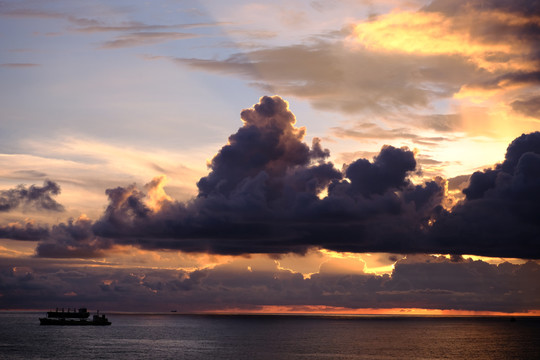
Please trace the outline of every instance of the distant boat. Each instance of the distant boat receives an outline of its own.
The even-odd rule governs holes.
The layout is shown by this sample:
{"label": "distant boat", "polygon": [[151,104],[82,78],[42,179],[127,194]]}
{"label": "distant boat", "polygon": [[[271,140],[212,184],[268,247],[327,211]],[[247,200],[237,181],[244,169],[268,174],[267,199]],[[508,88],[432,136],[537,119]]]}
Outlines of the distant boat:
{"label": "distant boat", "polygon": [[111,325],[111,322],[107,319],[105,315],[100,315],[98,310],[96,315],[93,315],[92,320],[87,320],[90,314],[86,308],[80,308],[76,312],[74,308],[72,313],[69,308],[67,312],[63,311],[65,310],[59,311],[57,307],[56,311],[47,312],[47,317],[43,318],[39,318],[40,322],[40,325],[51,325],[74,326],[102,326]]}
{"label": "distant boat", "polygon": [[172,310],[169,312],[174,313],[178,312],[176,311],[178,310]]}

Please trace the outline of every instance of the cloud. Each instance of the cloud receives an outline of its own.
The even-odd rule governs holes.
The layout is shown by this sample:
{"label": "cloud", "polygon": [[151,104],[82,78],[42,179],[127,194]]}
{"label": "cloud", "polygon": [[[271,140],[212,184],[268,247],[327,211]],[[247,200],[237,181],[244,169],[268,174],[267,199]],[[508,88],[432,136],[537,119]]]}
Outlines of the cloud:
{"label": "cloud", "polygon": [[[416,11],[397,10],[344,25],[337,31],[310,37],[293,44],[259,47],[253,50],[248,49],[222,58],[175,58],[176,63],[195,69],[222,75],[244,78],[253,86],[269,93],[276,93],[308,101],[317,109],[340,112],[350,116],[354,114],[358,123],[373,123],[376,116],[396,132],[401,129],[403,138],[426,137],[425,131],[448,133],[457,132],[503,138],[508,135],[508,128],[535,130],[534,126],[519,119],[512,122],[506,114],[510,108],[528,116],[536,116],[532,94],[537,93],[539,66],[540,24],[533,5],[526,1],[516,1],[510,5],[502,1],[460,1],[436,1]],[[351,135],[359,129],[353,127],[335,130],[336,134]],[[471,114],[471,102],[483,111],[483,119]],[[425,147],[438,145],[436,141],[426,142],[416,138],[417,143]]]}
{"label": "cloud", "polygon": [[186,33],[172,32],[138,32],[117,36],[112,40],[104,42],[101,47],[104,49],[113,49],[148,45],[170,41],[175,40],[188,39],[197,37],[198,35]]}
{"label": "cloud", "polygon": [[[391,301],[420,302],[423,306],[429,308],[439,301],[443,301],[448,308],[474,309],[478,310],[482,308],[489,311],[508,311],[510,307],[514,307],[514,311],[521,311],[535,307],[538,300],[538,286],[532,285],[526,289],[517,289],[515,284],[532,281],[540,269],[538,263],[530,262],[520,265],[515,265],[508,263],[503,263],[498,265],[490,265],[484,262],[469,260],[457,262],[451,260],[425,256],[423,259],[403,260],[397,262],[391,280],[386,285],[387,290],[379,293],[382,301]],[[515,305],[509,307],[509,301]]]}
{"label": "cloud", "polygon": [[475,172],[470,178],[468,187],[463,190],[466,199],[454,207],[450,213],[446,213],[437,220],[431,233],[432,240],[438,244],[442,253],[482,253],[487,256],[512,256],[534,258],[540,258],[539,244],[540,226],[536,215],[540,212],[540,131],[519,136],[508,147],[504,162],[491,169]]}
{"label": "cloud", "polygon": [[461,191],[469,185],[470,175],[461,175],[454,177],[447,180],[448,184],[448,189],[451,190],[459,190]]}
{"label": "cloud", "polygon": [[92,230],[92,220],[82,216],[75,220],[71,219],[66,223],[61,223],[52,227],[46,237],[42,237],[40,242],[36,248],[36,255],[43,257],[60,258],[87,258],[104,257],[104,251],[112,248],[112,241],[108,239],[96,237]]}
{"label": "cloud", "polygon": [[424,11],[438,12],[452,16],[456,16],[471,10],[477,10],[482,9],[488,11],[492,9],[497,9],[503,12],[525,16],[531,18],[540,11],[540,7],[538,3],[532,2],[525,0],[518,0],[510,2],[495,0],[485,1],[481,0],[463,1],[445,0],[434,0],[423,8]]}
{"label": "cloud", "polygon": [[421,126],[428,129],[432,129],[439,132],[448,132],[453,131],[460,130],[462,126],[461,127],[462,120],[460,114],[433,114],[419,117],[418,118]]}
{"label": "cloud", "polygon": [[135,21],[131,21],[118,24],[119,25],[109,25],[103,24],[87,26],[82,26],[76,29],[77,31],[86,33],[103,32],[125,32],[134,33],[147,32],[172,29],[190,29],[206,27],[212,27],[229,25],[232,23],[225,22],[203,23],[178,24],[168,25],[161,25],[147,24]]}
{"label": "cloud", "polygon": [[[400,57],[416,56],[420,55],[428,59],[432,57],[459,58],[474,64],[476,68],[467,79],[460,80],[460,91],[449,96],[454,99],[483,103],[486,108],[510,106],[516,111],[528,116],[535,117],[534,106],[530,95],[535,93],[540,82],[539,56],[540,52],[540,21],[538,17],[538,6],[526,1],[505,2],[501,1],[458,1],[436,0],[418,11],[412,12],[396,11],[378,16],[358,24],[355,29],[355,35],[359,43],[371,52],[389,54]],[[490,116],[506,123],[504,112],[500,111]],[[461,129],[468,130],[461,119]],[[480,130],[490,136],[494,136],[485,130]],[[442,93],[441,99],[449,95]],[[459,126],[452,129],[460,131]]]}
{"label": "cloud", "polygon": [[407,149],[398,149],[391,146],[384,146],[381,150],[378,156],[374,158],[373,163],[365,159],[359,159],[349,165],[346,170],[345,175],[349,181],[343,181],[338,185],[335,181],[329,189],[329,196],[334,192],[339,192],[344,191],[353,196],[361,195],[365,197],[369,197],[375,195],[382,195],[390,189],[398,189],[403,188],[410,183],[406,178],[408,172],[413,171],[416,167],[416,163],[413,153]]}
{"label": "cloud", "polygon": [[526,1],[516,1],[511,4],[500,1],[457,1],[435,0],[417,12],[395,12],[379,16],[372,20],[357,25],[356,32],[361,43],[376,50],[411,53],[419,53],[427,55],[443,54],[464,56],[479,66],[488,70],[497,76],[499,70],[508,73],[502,76],[510,76],[514,72],[528,72],[537,67],[538,38],[540,31],[540,23],[535,11],[529,11],[536,6]]}
{"label": "cloud", "polygon": [[64,207],[51,197],[60,194],[60,186],[56,183],[46,179],[42,187],[32,185],[28,188],[24,185],[20,185],[13,189],[5,190],[0,190],[0,212],[7,212],[15,209],[21,207],[25,210],[29,209],[51,211],[64,211]]}
{"label": "cloud", "polygon": [[[403,128],[384,129],[373,123],[359,123],[349,128],[339,127],[335,127],[331,129],[333,135],[338,138],[384,140],[405,139],[417,143],[431,143],[451,140],[450,138],[442,137],[428,137],[417,135],[411,129]],[[426,127],[447,128],[446,116],[441,119],[441,117],[434,116],[426,120]]]}
{"label": "cloud", "polygon": [[[87,220],[58,225],[51,230],[51,236],[38,245],[37,252],[39,256],[67,256],[71,250],[78,256],[94,256],[101,250],[109,250],[112,244],[131,244],[146,249],[174,249],[190,252],[204,252],[224,254],[305,252],[312,247],[351,251],[390,251],[396,243],[400,251],[413,251],[415,234],[420,234],[422,226],[437,212],[443,193],[442,183],[431,182],[413,187],[406,176],[417,167],[413,152],[385,145],[373,162],[363,159],[354,160],[344,171],[339,171],[328,161],[329,151],[321,147],[320,140],[315,139],[310,147],[303,142],[306,129],[294,127],[296,119],[283,99],[276,96],[262,98],[253,108],[244,110],[241,115],[244,124],[209,163],[210,173],[197,182],[199,196],[188,203],[173,201],[162,190],[162,178],[156,179],[142,189],[134,185],[108,189],[109,204],[101,218],[91,224]],[[328,196],[321,196],[327,190]]]}
{"label": "cloud", "polygon": [[540,303],[540,289],[537,281],[540,267],[536,262],[529,262],[519,265],[504,263],[495,266],[482,261],[464,260],[456,262],[443,257],[425,256],[412,256],[397,262],[391,275],[376,275],[350,270],[358,265],[347,259],[332,259],[308,278],[289,270],[279,268],[274,260],[237,258],[229,263],[192,271],[144,268],[130,268],[99,266],[74,267],[66,263],[59,265],[40,259],[34,259],[30,263],[24,259],[0,258],[0,290],[3,306],[7,308],[31,308],[56,307],[60,303],[73,308],[83,300],[87,307],[121,311],[168,311],[172,309],[188,312],[235,309],[260,309],[268,305],[298,307],[307,305],[316,306],[343,307],[347,309],[380,308],[414,308],[520,312],[537,309]]}
{"label": "cloud", "polygon": [[206,196],[216,193],[227,195],[243,180],[263,172],[272,177],[283,177],[289,169],[308,165],[312,159],[312,155],[325,157],[321,153],[320,144],[312,153],[306,144],[302,142],[305,132],[305,128],[294,128],[296,120],[292,112],[288,110],[288,104],[279,97],[263,97],[260,102],[251,109],[242,110],[241,117],[245,125],[229,138],[229,144],[223,147],[213,159],[210,165],[211,173],[198,182],[199,196]]}
{"label": "cloud", "polygon": [[31,179],[42,178],[46,177],[47,175],[46,173],[35,170],[15,170],[17,171],[13,171],[13,175],[19,176],[25,178]]}
{"label": "cloud", "polygon": [[426,106],[433,99],[449,97],[458,92],[462,84],[477,76],[475,66],[463,59],[440,56],[427,57],[416,55],[398,56],[394,54],[376,53],[350,46],[342,37],[337,41],[318,41],[308,44],[294,45],[258,50],[235,54],[224,60],[175,59],[179,63],[198,69],[222,74],[242,76],[254,80],[254,84],[265,90],[285,95],[291,95],[311,101],[316,108],[354,113],[365,111],[377,113],[387,113],[397,109],[421,107]]}
{"label": "cloud", "polygon": [[94,26],[100,24],[99,20],[78,17],[71,14],[38,9],[24,8],[13,8],[6,4],[2,4],[2,9],[0,9],[0,15],[6,17],[19,18],[23,18],[54,19],[59,19],[66,20],[70,22],[79,26]]}
{"label": "cloud", "polygon": [[540,96],[536,96],[538,97],[533,97],[522,100],[517,100],[511,103],[512,109],[517,112],[533,118],[540,119]]}
{"label": "cloud", "polygon": [[534,250],[540,231],[533,214],[538,213],[540,172],[538,168],[540,153],[540,133],[532,133],[516,139],[508,148],[505,162],[493,169],[473,174],[466,186],[467,179],[453,179],[450,184],[454,193],[461,187],[466,197],[450,210],[455,195],[448,197],[446,181],[439,177],[417,184],[411,183],[410,176],[417,173],[417,162],[412,150],[385,145],[372,160],[356,159],[339,171],[328,159],[330,154],[316,138],[310,146],[303,141],[306,129],[295,127],[296,118],[284,100],[277,96],[261,98],[259,103],[241,113],[243,125],[228,141],[208,164],[210,172],[197,182],[198,196],[187,202],[174,201],[163,190],[164,177],[157,177],[142,188],[135,184],[108,189],[109,204],[98,220],[81,219],[54,226],[38,246],[37,255],[47,257],[95,257],[120,245],[131,245],[149,250],[168,250],[229,255],[256,253],[280,254],[287,253],[303,254],[313,248],[352,252],[427,253],[472,254],[490,256],[526,258],[540,258],[540,253]]}
{"label": "cloud", "polygon": [[[16,8],[5,6],[0,11],[0,16],[20,18],[36,18],[43,19],[64,20],[73,26],[67,29],[72,32],[91,34],[94,33],[121,33],[122,35],[115,36],[112,40],[106,41],[101,45],[101,49],[111,49],[140,46],[155,44],[170,41],[197,37],[200,35],[171,31],[163,31],[163,30],[186,29],[191,29],[231,25],[227,22],[216,22],[181,24],[148,24],[137,21],[127,21],[111,24],[98,17],[94,18],[86,18],[77,16],[68,12],[56,12],[52,11],[28,8]],[[39,64],[2,64],[2,66],[17,67],[23,67],[36,66]],[[98,14],[102,17],[103,14]]]}
{"label": "cloud", "polygon": [[45,238],[49,235],[49,226],[37,225],[32,222],[26,222],[25,224],[17,223],[11,223],[7,225],[0,226],[0,238],[3,238],[15,240],[21,240],[36,241],[41,240]]}

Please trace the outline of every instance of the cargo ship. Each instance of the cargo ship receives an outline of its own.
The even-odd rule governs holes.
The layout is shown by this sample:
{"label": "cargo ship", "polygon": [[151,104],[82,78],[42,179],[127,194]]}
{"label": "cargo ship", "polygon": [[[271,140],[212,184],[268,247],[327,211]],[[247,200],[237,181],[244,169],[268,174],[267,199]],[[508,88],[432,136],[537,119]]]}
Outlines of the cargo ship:
{"label": "cargo ship", "polygon": [[76,311],[76,309],[66,311],[62,308],[61,312],[57,307],[56,311],[47,312],[47,317],[39,318],[40,322],[40,325],[52,325],[75,326],[102,326],[111,325],[111,323],[104,314],[100,315],[98,310],[96,315],[93,315],[92,320],[88,319],[90,315],[86,308],[81,308]]}

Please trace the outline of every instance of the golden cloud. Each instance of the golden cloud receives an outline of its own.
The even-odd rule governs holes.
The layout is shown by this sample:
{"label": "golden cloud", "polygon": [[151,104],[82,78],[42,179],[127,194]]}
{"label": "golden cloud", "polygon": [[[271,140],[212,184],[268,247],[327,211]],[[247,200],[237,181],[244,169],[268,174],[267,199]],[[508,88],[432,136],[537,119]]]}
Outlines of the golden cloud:
{"label": "golden cloud", "polygon": [[492,33],[501,28],[509,28],[534,24],[540,21],[538,17],[525,17],[519,14],[504,13],[500,11],[478,11],[472,10],[466,14],[458,17],[450,17],[438,12],[395,12],[380,16],[373,20],[361,23],[355,26],[354,37],[360,44],[373,51],[411,53],[423,55],[457,55],[466,57],[476,65],[491,72],[499,70],[528,71],[535,69],[535,64],[522,55],[532,51],[530,43],[519,41],[509,41],[504,37],[499,41],[487,37],[487,33]]}

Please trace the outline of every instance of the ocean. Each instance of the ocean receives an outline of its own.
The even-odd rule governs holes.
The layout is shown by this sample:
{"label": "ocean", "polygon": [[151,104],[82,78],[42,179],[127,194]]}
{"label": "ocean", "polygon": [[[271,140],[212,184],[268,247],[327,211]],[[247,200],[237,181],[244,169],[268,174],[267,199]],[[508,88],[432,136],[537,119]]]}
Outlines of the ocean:
{"label": "ocean", "polygon": [[14,312],[0,313],[0,359],[230,359],[268,360],[285,359],[540,359],[540,319],[532,317],[518,317],[514,322],[508,317],[418,317],[396,316],[307,316],[285,315],[193,315],[171,314],[107,314],[113,325],[104,327],[78,327],[40,326],[38,318],[45,313]]}

